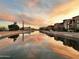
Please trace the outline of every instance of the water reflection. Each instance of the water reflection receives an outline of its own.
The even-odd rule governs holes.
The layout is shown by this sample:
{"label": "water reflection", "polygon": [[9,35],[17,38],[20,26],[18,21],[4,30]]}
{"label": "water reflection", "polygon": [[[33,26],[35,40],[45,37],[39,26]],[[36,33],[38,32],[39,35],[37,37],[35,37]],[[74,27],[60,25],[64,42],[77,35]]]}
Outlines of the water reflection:
{"label": "water reflection", "polygon": [[55,37],[54,36],[55,40],[60,41],[62,41],[64,45],[71,47],[78,51],[79,51],[79,40],[74,39],[76,40],[67,39],[59,37]]}
{"label": "water reflection", "polygon": [[[66,39],[59,37],[55,37],[54,35],[54,39],[58,41],[62,41],[65,46],[68,46],[73,48],[78,51],[79,51],[79,40],[74,40]],[[12,41],[16,41],[19,36],[19,33],[18,35],[14,35],[7,38],[10,38],[14,40]],[[23,42],[24,40],[24,36],[25,34],[23,32],[22,37]],[[32,34],[31,33],[33,34],[33,32],[28,32],[28,34]],[[49,37],[51,37],[53,36],[48,34]]]}
{"label": "water reflection", "polygon": [[24,34],[24,42],[20,40],[22,40],[22,34],[18,37],[16,42],[3,48],[4,49],[0,49],[0,55],[3,56],[10,56],[8,57],[0,57],[0,58],[5,59],[65,59],[65,58],[56,53],[50,49],[48,48],[47,47],[48,44],[46,40],[43,39],[45,39],[44,35],[43,35],[39,33],[33,33],[29,35]]}
{"label": "water reflection", "polygon": [[[12,43],[7,45],[6,47],[4,43],[6,42],[1,43],[4,44],[5,47],[1,49],[0,50],[0,55],[1,55],[5,56],[3,55],[7,56],[6,55],[11,57],[7,58],[2,58],[5,59],[64,59],[68,58],[73,59],[79,59],[78,55],[79,57],[79,53],[76,51],[68,47],[62,45],[62,43],[57,41],[52,38],[54,37],[50,37],[44,34],[38,32],[34,32],[29,35],[30,34],[20,34],[16,41]],[[11,38],[7,39],[7,41],[11,42],[9,39]],[[5,37],[4,42],[6,39]],[[22,41],[23,40],[25,41]]]}
{"label": "water reflection", "polygon": [[10,38],[14,40],[12,41],[16,41],[19,36],[19,33],[18,35],[14,35],[7,38]]}
{"label": "water reflection", "polygon": [[[14,43],[16,41],[20,34],[16,34],[18,35],[9,36],[8,38],[13,39]],[[22,39],[24,42],[24,34],[29,34],[29,35],[33,32],[35,31],[29,31],[26,33],[22,33]]]}
{"label": "water reflection", "polygon": [[49,36],[50,37],[54,37],[55,40],[63,42],[64,45],[67,46],[71,47],[78,51],[79,51],[79,40],[75,39],[67,39],[60,37],[58,37],[49,33],[45,33],[41,31],[40,32],[45,34]]}

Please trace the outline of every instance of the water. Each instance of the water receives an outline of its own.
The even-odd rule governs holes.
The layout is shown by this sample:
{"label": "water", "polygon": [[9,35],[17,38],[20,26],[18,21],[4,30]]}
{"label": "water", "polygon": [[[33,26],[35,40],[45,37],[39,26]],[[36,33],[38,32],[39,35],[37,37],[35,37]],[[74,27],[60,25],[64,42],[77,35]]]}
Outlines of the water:
{"label": "water", "polygon": [[64,47],[63,42],[54,40],[54,38],[52,37],[50,37],[44,34],[38,32],[34,32],[30,34],[25,34],[23,38],[23,36],[21,33],[15,42],[14,42],[12,38],[5,38],[2,40],[0,40],[0,59],[79,59],[79,52],[71,47],[65,46]]}

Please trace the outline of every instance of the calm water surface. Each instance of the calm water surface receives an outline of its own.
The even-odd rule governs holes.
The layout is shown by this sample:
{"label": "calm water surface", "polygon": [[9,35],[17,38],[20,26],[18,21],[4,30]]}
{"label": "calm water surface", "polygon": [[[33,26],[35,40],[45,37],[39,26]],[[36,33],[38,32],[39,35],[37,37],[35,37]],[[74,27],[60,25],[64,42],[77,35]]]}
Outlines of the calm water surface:
{"label": "calm water surface", "polygon": [[[57,41],[53,39],[55,38],[51,37],[50,37],[44,34],[37,32],[36,32],[29,34],[25,34],[23,38],[23,35],[22,34],[18,37],[16,41],[14,42],[12,38],[5,38],[1,40],[0,41],[0,59],[79,59],[79,52],[71,47],[66,46],[65,47],[61,41]],[[23,40],[24,39],[24,42]]]}

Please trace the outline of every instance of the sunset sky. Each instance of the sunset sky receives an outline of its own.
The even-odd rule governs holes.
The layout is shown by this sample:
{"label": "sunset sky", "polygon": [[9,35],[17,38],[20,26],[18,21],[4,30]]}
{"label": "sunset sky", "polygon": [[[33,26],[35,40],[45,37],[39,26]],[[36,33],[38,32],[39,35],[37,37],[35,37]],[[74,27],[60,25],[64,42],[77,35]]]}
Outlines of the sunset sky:
{"label": "sunset sky", "polygon": [[8,24],[10,24],[7,22],[11,22],[18,21],[20,24],[22,21],[23,19],[26,25],[31,25],[41,27],[39,26],[44,26],[56,23],[57,22],[62,22],[63,18],[64,19],[70,18],[74,16],[79,15],[79,0],[0,0],[0,21],[1,19],[0,23],[5,24],[3,23]]}
{"label": "sunset sky", "polygon": [[[55,23],[61,22],[65,19],[68,19],[73,17],[79,15],[79,0],[0,0],[0,26],[7,26],[7,25],[12,23],[16,21],[20,24],[18,25],[22,25],[22,19],[26,25],[27,26],[32,26],[37,28],[38,27],[50,25],[52,24],[53,25]],[[32,45],[31,41],[32,42],[34,43],[32,44],[36,43],[36,45],[42,44],[40,45],[42,46],[52,50],[53,52],[53,50],[58,53],[62,55],[72,57],[69,59],[79,59],[79,52],[76,51],[71,47],[64,46],[62,42],[58,41],[60,42],[54,40],[54,38],[48,37],[48,36],[41,33],[40,34],[36,32],[37,33],[33,33],[24,37],[25,38],[23,43],[21,35],[16,42],[13,42],[13,40],[9,38],[6,38],[2,40],[0,40],[0,48],[3,47],[7,46],[13,44],[12,47],[17,47],[18,48],[16,45],[16,44],[20,44],[23,47],[27,47],[29,42],[29,45]],[[15,49],[18,50],[15,48],[13,49],[14,48],[10,48],[10,46],[8,47],[11,49],[10,51],[11,53],[11,50],[13,50],[12,53]],[[6,51],[9,49],[5,48]],[[1,31],[0,34],[1,35],[2,35]],[[17,53],[16,50],[15,52]],[[1,53],[1,49],[0,51]],[[20,50],[19,52],[21,52]],[[26,52],[26,49],[25,50]]]}

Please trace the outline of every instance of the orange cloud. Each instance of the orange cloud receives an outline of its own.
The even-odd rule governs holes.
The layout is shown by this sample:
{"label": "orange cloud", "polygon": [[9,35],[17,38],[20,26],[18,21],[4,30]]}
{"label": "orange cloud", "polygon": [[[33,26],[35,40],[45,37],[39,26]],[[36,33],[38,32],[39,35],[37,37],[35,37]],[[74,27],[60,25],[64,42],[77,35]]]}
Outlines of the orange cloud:
{"label": "orange cloud", "polygon": [[36,17],[31,23],[31,24],[41,26],[47,25],[44,19],[40,17]]}
{"label": "orange cloud", "polygon": [[70,1],[64,4],[62,4],[56,7],[54,10],[50,11],[49,16],[49,21],[47,21],[51,24],[57,23],[58,22],[62,22],[63,18],[64,19],[70,18],[74,16],[79,15],[79,11],[78,13],[79,9],[79,0],[70,0]]}
{"label": "orange cloud", "polygon": [[2,13],[4,14],[0,14],[0,20],[11,21],[16,21],[15,18],[16,17],[8,13]]}
{"label": "orange cloud", "polygon": [[27,4],[29,7],[33,7],[37,5],[39,1],[40,0],[29,0],[28,4]]}
{"label": "orange cloud", "polygon": [[56,16],[62,14],[68,14],[69,13],[77,7],[79,7],[79,0],[70,0],[70,2],[68,2],[68,3],[57,6],[52,12],[52,13],[49,14],[52,16]]}
{"label": "orange cloud", "polygon": [[[18,21],[19,23],[21,23],[21,20],[24,20],[24,21],[26,25],[33,25],[33,26],[43,26],[46,25],[45,20],[42,17],[34,17],[33,18],[26,15],[21,15],[19,16],[19,15],[14,15],[7,13],[4,14],[4,13],[0,14],[0,20],[4,20],[4,21],[10,21],[10,22]],[[20,17],[21,16],[21,17]]]}
{"label": "orange cloud", "polygon": [[30,17],[27,15],[22,14],[17,16],[19,16],[19,19],[24,20],[25,24],[28,25],[38,26],[38,27],[47,25],[47,24],[44,18],[40,16],[34,17]]}

